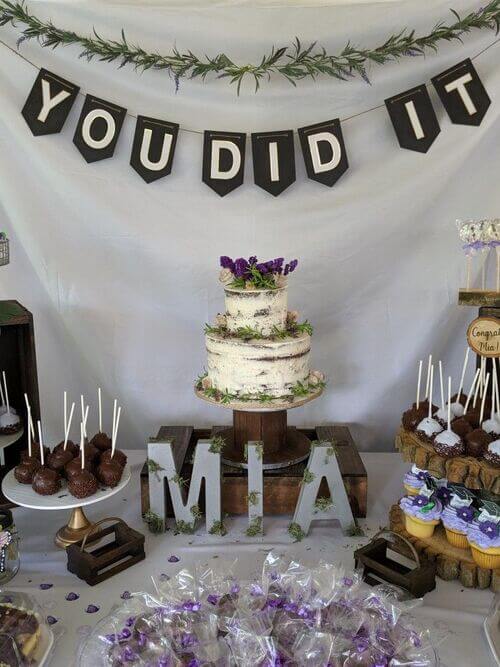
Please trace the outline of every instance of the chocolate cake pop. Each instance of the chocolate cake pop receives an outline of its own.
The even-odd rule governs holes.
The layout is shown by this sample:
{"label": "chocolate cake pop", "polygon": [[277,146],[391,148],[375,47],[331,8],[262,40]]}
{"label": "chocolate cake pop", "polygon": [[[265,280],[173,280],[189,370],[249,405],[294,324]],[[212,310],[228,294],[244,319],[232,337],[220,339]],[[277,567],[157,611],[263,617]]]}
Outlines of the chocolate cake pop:
{"label": "chocolate cake pop", "polygon": [[416,427],[425,416],[427,411],[420,403],[419,408],[413,407],[407,410],[403,413],[402,420],[402,424],[406,431],[415,431]]}
{"label": "chocolate cake pop", "polygon": [[41,446],[41,465],[33,476],[32,487],[35,492],[41,495],[52,495],[58,492],[61,487],[60,475],[55,471],[45,466],[43,441],[40,421],[37,422],[38,428],[39,441]]}
{"label": "chocolate cake pop", "polygon": [[421,422],[417,425],[416,430],[417,435],[422,439],[430,443],[432,443],[435,436],[443,430],[443,428],[437,420],[433,418],[431,413],[432,405],[433,379],[435,373],[432,365],[430,370],[429,401],[428,416],[421,420]]}
{"label": "chocolate cake pop", "polygon": [[117,462],[111,460],[107,461],[101,462],[97,469],[96,474],[98,480],[105,486],[113,488],[119,484],[123,474],[123,467]]}
{"label": "chocolate cake pop", "polygon": [[55,450],[49,455],[48,460],[48,467],[62,474],[63,474],[65,467],[69,462],[73,460],[73,456],[69,450],[59,449],[60,450]]}
{"label": "chocolate cake pop", "polygon": [[476,458],[480,458],[485,452],[489,444],[493,442],[493,438],[487,433],[478,427],[465,436],[465,441],[466,455]]}
{"label": "chocolate cake pop", "polygon": [[[73,457],[78,456],[80,450],[77,444],[75,444],[72,440],[68,440],[66,444],[66,451],[69,451]],[[65,446],[64,439],[54,447],[53,452],[54,453],[61,450],[64,450],[64,444]]]}
{"label": "chocolate cake pop", "polygon": [[500,439],[497,439],[489,444],[484,452],[483,457],[485,461],[492,465],[496,467],[500,467]]}
{"label": "chocolate cake pop", "polygon": [[456,433],[451,430],[451,376],[448,379],[448,394],[447,413],[447,428],[435,436],[434,441],[434,448],[437,454],[446,458],[450,458],[455,456],[459,456],[465,453],[465,447],[461,438]]}
{"label": "chocolate cake pop", "polygon": [[[72,477],[80,471],[82,467],[81,456],[77,456],[68,463],[66,465],[64,469],[65,475],[68,481],[72,479]],[[84,465],[84,469],[90,472],[92,471],[92,463],[85,458]]]}
{"label": "chocolate cake pop", "polygon": [[34,475],[41,465],[40,461],[36,459],[32,458],[28,458],[23,462],[22,462],[15,467],[14,472],[15,479],[22,484],[32,484]]}
{"label": "chocolate cake pop", "polygon": [[458,417],[454,419],[451,423],[451,430],[455,433],[461,438],[464,439],[467,434],[472,432],[473,428],[469,422],[463,417]]}
{"label": "chocolate cake pop", "polygon": [[85,498],[94,494],[98,489],[98,482],[95,476],[90,471],[81,468],[80,471],[74,474],[68,482],[68,490],[75,498]]}
{"label": "chocolate cake pop", "polygon": [[107,434],[102,432],[97,432],[93,437],[90,442],[91,445],[101,452],[111,449],[111,438]]}
{"label": "chocolate cake pop", "polygon": [[[41,460],[40,445],[37,441],[32,441],[32,454],[29,453],[28,449],[22,450],[20,457],[22,462],[29,458],[34,458],[39,461]],[[46,446],[43,447],[44,455],[44,460],[46,460],[50,453],[50,449]]]}
{"label": "chocolate cake pop", "polygon": [[110,449],[103,452],[100,458],[100,463],[109,462],[113,462],[119,465],[123,468],[127,462],[127,457],[123,451],[115,449],[114,453]]}

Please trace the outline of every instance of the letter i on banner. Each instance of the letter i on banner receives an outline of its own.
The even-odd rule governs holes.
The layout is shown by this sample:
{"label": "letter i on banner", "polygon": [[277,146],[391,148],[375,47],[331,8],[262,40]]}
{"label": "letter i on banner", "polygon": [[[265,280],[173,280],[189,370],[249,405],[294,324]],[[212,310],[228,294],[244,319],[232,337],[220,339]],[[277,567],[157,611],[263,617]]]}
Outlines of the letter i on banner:
{"label": "letter i on banner", "polygon": [[300,140],[307,173],[309,178],[330,187],[334,185],[340,177],[348,168],[348,162],[339,118],[297,129]]}
{"label": "letter i on banner", "polygon": [[386,106],[397,136],[400,146],[407,149],[423,153],[427,152],[440,132],[439,124],[426,86],[423,84],[385,100]]}
{"label": "letter i on banner", "polygon": [[41,69],[28,96],[21,113],[35,136],[54,134],[60,132],[73,105],[80,88],[68,81],[44,69]]}
{"label": "letter i on banner", "polygon": [[254,183],[276,197],[280,194],[294,182],[296,177],[295,164],[293,130],[258,133],[252,133],[252,146],[254,177]]}
{"label": "letter i on banner", "polygon": [[171,173],[179,127],[178,124],[138,115],[134,137],[130,164],[146,183],[150,183]]}
{"label": "letter i on banner", "polygon": [[74,136],[73,142],[87,162],[90,163],[111,157],[114,152],[126,113],[126,109],[87,94]]}
{"label": "letter i on banner", "polygon": [[491,101],[470,59],[466,59],[433,78],[432,82],[449,116],[452,123],[479,126],[486,113]]}
{"label": "letter i on banner", "polygon": [[206,130],[204,134],[202,181],[222,197],[242,185],[244,177],[244,169],[246,134],[233,132],[219,132]]}

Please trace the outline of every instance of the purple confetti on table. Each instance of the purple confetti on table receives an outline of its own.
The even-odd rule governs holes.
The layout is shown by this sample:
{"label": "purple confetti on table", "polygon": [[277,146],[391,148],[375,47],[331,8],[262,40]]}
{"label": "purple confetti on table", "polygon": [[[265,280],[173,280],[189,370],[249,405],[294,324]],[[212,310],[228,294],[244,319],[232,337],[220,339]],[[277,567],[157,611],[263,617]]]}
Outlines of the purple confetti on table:
{"label": "purple confetti on table", "polygon": [[49,615],[46,620],[49,625],[52,625],[58,622],[58,619],[53,616]]}
{"label": "purple confetti on table", "polygon": [[43,590],[48,590],[52,588],[53,586],[53,584],[51,583],[41,583],[39,586],[40,589]]}
{"label": "purple confetti on table", "polygon": [[121,599],[125,600],[129,600],[131,597],[131,595],[129,591],[127,590],[125,590],[120,596]]}
{"label": "purple confetti on table", "polygon": [[73,601],[78,600],[80,596],[76,593],[75,592],[71,592],[67,594],[65,598],[68,601]]}
{"label": "purple confetti on table", "polygon": [[86,613],[95,613],[99,611],[100,607],[96,605],[92,604],[89,604],[86,609]]}
{"label": "purple confetti on table", "polygon": [[180,558],[174,555],[172,555],[168,558],[168,562],[172,563],[176,563],[180,561]]}
{"label": "purple confetti on table", "polygon": [[170,578],[170,576],[165,573],[161,573],[159,579],[160,577],[160,581],[168,581]]}

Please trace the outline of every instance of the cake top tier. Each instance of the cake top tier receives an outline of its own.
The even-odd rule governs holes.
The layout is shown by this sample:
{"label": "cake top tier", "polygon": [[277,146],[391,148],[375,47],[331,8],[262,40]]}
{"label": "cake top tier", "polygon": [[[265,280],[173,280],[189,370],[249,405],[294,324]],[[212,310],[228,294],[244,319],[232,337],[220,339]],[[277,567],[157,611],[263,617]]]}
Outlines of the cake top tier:
{"label": "cake top tier", "polygon": [[294,271],[298,264],[298,260],[294,259],[286,263],[283,257],[277,258],[264,262],[260,262],[256,256],[252,256],[247,259],[241,257],[234,260],[227,256],[220,257],[220,264],[222,268],[219,278],[222,283],[227,287],[238,290],[270,290],[284,287],[287,282],[287,276]]}

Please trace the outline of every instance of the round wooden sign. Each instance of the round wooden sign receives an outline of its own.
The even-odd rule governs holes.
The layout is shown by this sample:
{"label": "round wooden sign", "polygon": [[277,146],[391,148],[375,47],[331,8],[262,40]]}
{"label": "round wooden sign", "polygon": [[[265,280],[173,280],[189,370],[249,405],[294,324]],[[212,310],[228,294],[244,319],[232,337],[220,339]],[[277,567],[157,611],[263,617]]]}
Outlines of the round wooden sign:
{"label": "round wooden sign", "polygon": [[470,347],[477,354],[486,357],[500,357],[500,319],[492,317],[479,317],[471,322],[467,331],[467,340]]}

